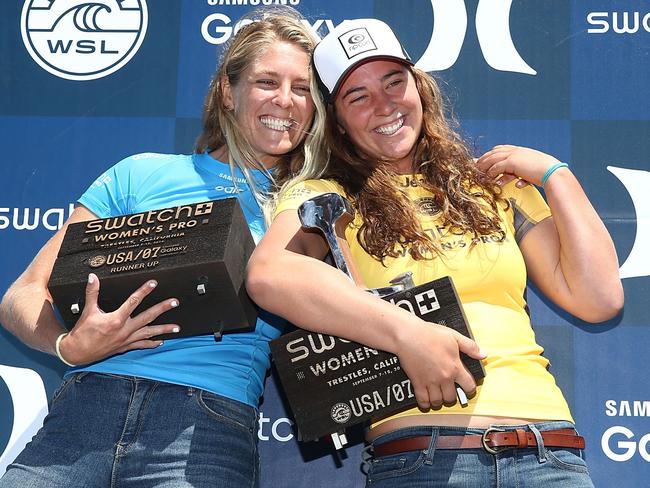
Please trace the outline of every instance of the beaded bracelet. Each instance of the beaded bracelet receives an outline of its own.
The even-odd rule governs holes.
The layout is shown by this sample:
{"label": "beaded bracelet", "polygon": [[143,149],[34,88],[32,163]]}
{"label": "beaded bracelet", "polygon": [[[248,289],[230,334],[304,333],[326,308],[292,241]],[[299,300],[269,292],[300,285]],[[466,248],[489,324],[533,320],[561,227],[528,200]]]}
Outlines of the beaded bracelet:
{"label": "beaded bracelet", "polygon": [[57,338],[55,345],[55,349],[57,357],[64,363],[69,366],[72,367],[76,366],[76,365],[69,362],[64,359],[61,353],[60,348],[60,344],[64,337],[68,336],[68,332],[67,332],[60,334]]}
{"label": "beaded bracelet", "polygon": [[548,179],[554,171],[555,171],[560,168],[570,166],[566,163],[560,162],[558,162],[547,169],[541,180],[541,186],[543,189]]}

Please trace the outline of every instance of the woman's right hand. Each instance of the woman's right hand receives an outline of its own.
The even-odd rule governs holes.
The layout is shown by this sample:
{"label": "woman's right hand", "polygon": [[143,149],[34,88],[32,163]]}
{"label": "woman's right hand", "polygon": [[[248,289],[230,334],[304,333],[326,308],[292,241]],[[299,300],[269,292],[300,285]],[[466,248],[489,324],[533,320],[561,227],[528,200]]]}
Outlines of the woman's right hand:
{"label": "woman's right hand", "polygon": [[444,404],[450,405],[456,403],[456,384],[462,388],[469,398],[474,395],[476,388],[475,380],[460,359],[460,351],[477,360],[485,359],[486,355],[474,341],[447,327],[426,322],[420,325],[417,334],[405,334],[400,342],[400,346],[397,353],[402,368],[410,380],[419,407],[424,410],[432,408],[438,408]]}
{"label": "woman's right hand", "polygon": [[153,280],[148,281],[130,295],[124,303],[114,312],[106,313],[99,308],[98,303],[100,284],[98,277],[91,273],[88,278],[85,295],[85,306],[74,328],[60,342],[60,353],[67,362],[77,365],[92,363],[112,355],[135,349],[155,348],[161,345],[163,341],[150,339],[158,335],[178,332],[181,328],[176,324],[148,325],[163,313],[179,305],[178,299],[172,298],[160,302],[132,317],[132,313],[147,295],[156,287],[157,283]]}
{"label": "woman's right hand", "polygon": [[531,148],[511,145],[497,145],[480,157],[476,162],[478,168],[489,176],[494,178],[498,178],[499,184],[503,185],[509,181],[518,178],[541,187],[541,181],[547,170],[561,161],[548,154]]}

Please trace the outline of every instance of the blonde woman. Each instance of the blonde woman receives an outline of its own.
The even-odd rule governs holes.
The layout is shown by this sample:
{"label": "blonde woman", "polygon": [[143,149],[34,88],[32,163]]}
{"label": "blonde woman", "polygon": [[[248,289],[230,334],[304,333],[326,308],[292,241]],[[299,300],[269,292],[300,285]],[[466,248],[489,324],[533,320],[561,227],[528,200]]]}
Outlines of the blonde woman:
{"label": "blonde woman", "polygon": [[[106,314],[96,306],[101,283],[93,273],[88,278],[85,307],[76,326],[68,335],[53,314],[47,284],[66,226],[48,242],[3,298],[0,319],[3,325],[30,346],[59,357],[72,367],[54,397],[43,427],[1,478],[0,487],[106,487],[110,486],[245,487],[258,486],[257,408],[269,362],[268,341],[280,335],[281,320],[261,314],[254,332],[226,334],[219,343],[210,335],[160,341],[149,339],[159,334],[178,332],[178,324],[148,325],[157,315],[183,303],[172,297],[135,316],[132,311],[157,283],[145,283],[117,310]],[[264,229],[261,207],[273,176],[280,185],[293,168],[302,166],[305,159],[305,137],[312,124],[314,108],[310,93],[310,57],[315,40],[294,10],[263,11],[251,17],[256,21],[242,28],[227,47],[206,99],[203,130],[193,155],[142,154],[129,157],[107,170],[81,197],[68,223],[145,211],[238,195],[253,234],[259,239]]]}

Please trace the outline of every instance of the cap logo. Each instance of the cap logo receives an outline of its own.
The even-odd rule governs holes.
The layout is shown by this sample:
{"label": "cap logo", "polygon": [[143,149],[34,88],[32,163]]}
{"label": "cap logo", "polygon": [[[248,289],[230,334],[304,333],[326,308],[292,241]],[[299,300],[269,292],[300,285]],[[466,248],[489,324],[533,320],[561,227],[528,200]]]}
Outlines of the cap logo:
{"label": "cap logo", "polygon": [[377,48],[372,38],[366,28],[358,28],[347,32],[339,36],[339,40],[349,60],[350,59],[360,54],[377,49]]}

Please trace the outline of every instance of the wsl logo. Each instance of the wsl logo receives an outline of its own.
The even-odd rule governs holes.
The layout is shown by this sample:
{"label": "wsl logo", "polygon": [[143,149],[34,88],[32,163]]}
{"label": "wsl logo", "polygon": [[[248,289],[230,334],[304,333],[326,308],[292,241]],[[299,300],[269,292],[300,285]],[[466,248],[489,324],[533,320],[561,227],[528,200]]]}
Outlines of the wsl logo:
{"label": "wsl logo", "polygon": [[27,50],[36,63],[51,74],[66,79],[80,81],[92,80],[106,76],[119,70],[132,59],[141,45],[145,36],[148,18],[146,0],[25,0],[21,20],[22,38]]}
{"label": "wsl logo", "polygon": [[[479,0],[475,21],[477,35],[482,53],[488,65],[496,70],[502,71],[536,75],[536,71],[525,62],[514,45],[510,31],[510,12],[512,0]],[[431,0],[434,16],[434,30],[427,48],[415,66],[427,72],[445,70],[454,65],[458,58],[464,42],[468,23],[466,7],[464,0]]]}

